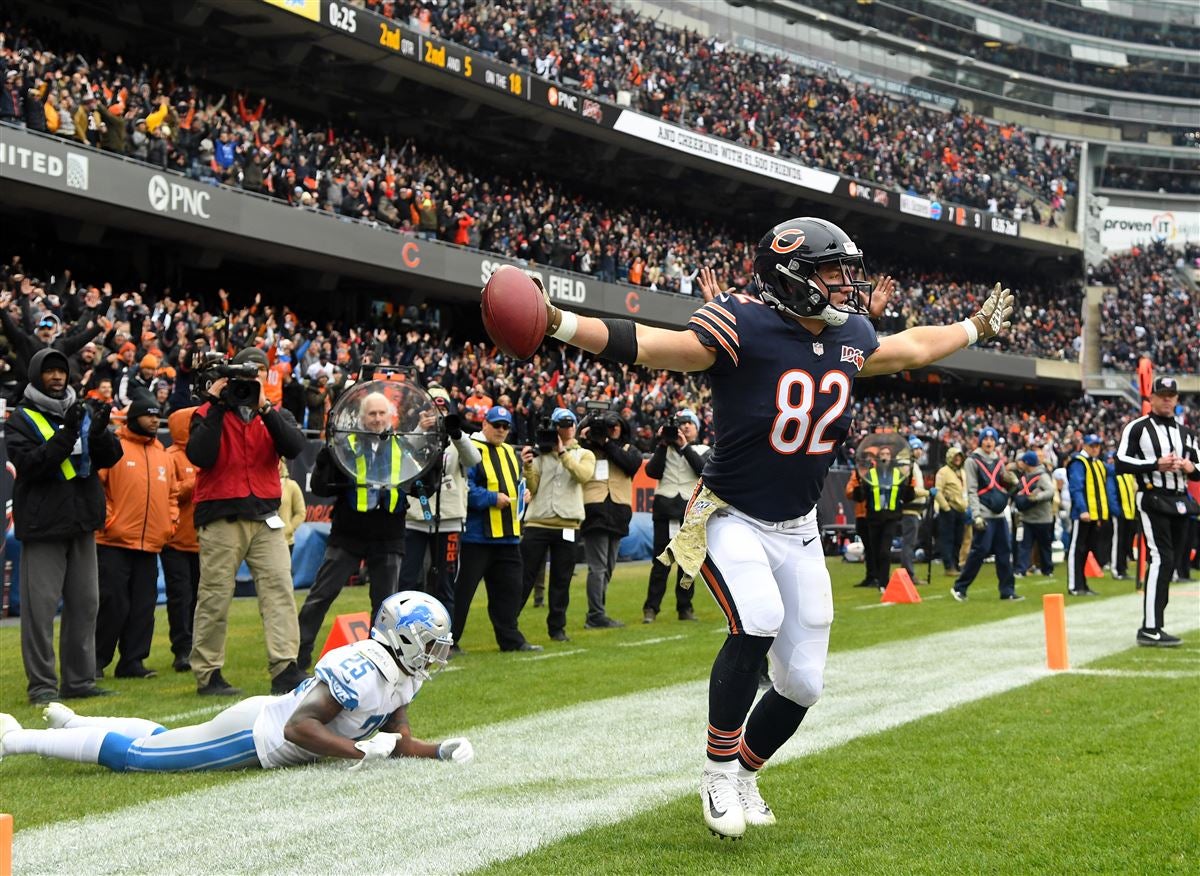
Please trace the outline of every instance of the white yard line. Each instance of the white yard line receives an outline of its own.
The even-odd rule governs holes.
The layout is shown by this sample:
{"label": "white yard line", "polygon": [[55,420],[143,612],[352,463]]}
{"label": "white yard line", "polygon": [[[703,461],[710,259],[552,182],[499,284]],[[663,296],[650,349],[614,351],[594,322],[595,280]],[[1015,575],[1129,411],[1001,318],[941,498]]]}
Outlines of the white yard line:
{"label": "white yard line", "polygon": [[[593,827],[613,823],[696,792],[702,760],[706,714],[706,681],[696,681],[539,713],[513,721],[465,730],[475,744],[477,760],[463,769],[432,761],[393,762],[354,773],[337,763],[254,774],[241,781],[142,804],[115,812],[20,832],[15,836],[15,873],[151,872],[156,873],[341,873],[425,870],[458,873],[517,856]],[[1042,613],[1027,613],[1007,620],[830,655],[825,697],[776,760],[800,757],[1046,678]],[[1133,594],[1068,606],[1069,650],[1075,666],[1133,647],[1141,600]],[[1172,624],[1172,629],[1185,635],[1200,625],[1200,615]],[[237,825],[217,840],[206,825]],[[165,829],[183,820],[197,829]],[[696,832],[704,831],[697,806]],[[137,782],[135,774],[112,780]]]}
{"label": "white yard line", "polygon": [[682,640],[684,637],[681,633],[680,635],[649,638],[644,640],[629,642],[622,642],[616,643],[618,647],[637,647],[669,641]]}
{"label": "white yard line", "polygon": [[221,702],[188,711],[165,716],[155,719],[159,723],[169,727],[188,722],[192,719],[216,714],[238,701],[238,700],[223,697]]}
{"label": "white yard line", "polygon": [[523,659],[529,662],[560,658],[561,657],[569,656],[585,652],[588,649],[580,648],[573,648],[565,650],[538,654]]}

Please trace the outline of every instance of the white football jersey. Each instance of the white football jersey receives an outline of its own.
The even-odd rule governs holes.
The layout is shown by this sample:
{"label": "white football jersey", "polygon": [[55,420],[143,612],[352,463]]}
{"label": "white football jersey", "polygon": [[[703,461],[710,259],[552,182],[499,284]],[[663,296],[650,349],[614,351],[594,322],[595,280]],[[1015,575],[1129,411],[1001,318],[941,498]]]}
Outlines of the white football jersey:
{"label": "white football jersey", "polygon": [[327,653],[316,665],[313,678],[308,679],[289,694],[271,698],[256,718],[252,729],[258,758],[265,769],[307,763],[317,760],[319,756],[284,739],[284,726],[313,685],[323,683],[344,710],[326,725],[331,732],[356,741],[366,738],[380,728],[396,710],[411,703],[423,681],[402,672],[389,652],[379,643],[368,639],[340,647]]}

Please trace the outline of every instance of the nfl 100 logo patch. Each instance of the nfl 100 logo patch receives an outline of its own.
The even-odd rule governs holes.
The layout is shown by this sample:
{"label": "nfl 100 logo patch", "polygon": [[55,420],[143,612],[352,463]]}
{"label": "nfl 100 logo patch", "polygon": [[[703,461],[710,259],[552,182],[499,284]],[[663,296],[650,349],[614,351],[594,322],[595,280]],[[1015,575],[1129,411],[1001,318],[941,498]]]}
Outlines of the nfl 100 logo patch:
{"label": "nfl 100 logo patch", "polygon": [[859,370],[863,368],[865,360],[864,355],[864,351],[848,345],[842,345],[840,361],[854,363]]}

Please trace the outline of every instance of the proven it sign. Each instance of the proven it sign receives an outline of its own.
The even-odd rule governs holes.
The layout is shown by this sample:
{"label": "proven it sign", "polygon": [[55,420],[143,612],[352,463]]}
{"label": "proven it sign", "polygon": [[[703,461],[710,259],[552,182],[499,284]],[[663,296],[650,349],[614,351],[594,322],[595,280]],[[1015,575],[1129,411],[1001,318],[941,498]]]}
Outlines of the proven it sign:
{"label": "proven it sign", "polygon": [[1200,212],[1192,210],[1158,210],[1122,207],[1105,207],[1101,213],[1101,225],[1100,242],[1105,251],[1120,251],[1127,250],[1136,245],[1145,245],[1155,242],[1165,242],[1170,245],[1180,246],[1186,243],[1200,241]]}

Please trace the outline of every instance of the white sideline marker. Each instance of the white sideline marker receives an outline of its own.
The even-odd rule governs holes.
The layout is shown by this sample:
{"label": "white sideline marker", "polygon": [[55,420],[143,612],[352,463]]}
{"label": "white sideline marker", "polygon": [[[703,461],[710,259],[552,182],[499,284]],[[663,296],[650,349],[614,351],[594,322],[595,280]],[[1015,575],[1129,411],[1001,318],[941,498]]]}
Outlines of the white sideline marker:
{"label": "white sideline marker", "polygon": [[[518,856],[591,828],[617,822],[697,791],[706,725],[706,681],[697,681],[567,707],[503,723],[464,730],[476,746],[476,762],[462,768],[432,761],[391,762],[355,773],[336,763],[248,774],[242,781],[144,803],[122,810],[16,833],[14,867],[20,873],[154,872],[192,874],[196,872],[346,873],[377,872],[391,863],[404,870],[392,837],[401,835],[441,872],[463,872]],[[777,759],[795,759],[1056,675],[1044,668],[1043,614],[1027,612],[1009,619],[830,655],[825,697]],[[1132,648],[1142,599],[1132,593],[1067,608],[1072,659],[1079,665]],[[223,823],[235,812],[238,831],[215,843],[209,831],[163,831],[186,812],[190,824]],[[363,801],[377,799],[383,785],[390,800],[421,800],[419,818],[399,807],[363,806]],[[1200,615],[1171,625],[1185,635],[1200,626]],[[695,833],[708,839],[697,810]],[[627,729],[614,742],[613,726]]]}
{"label": "white sideline marker", "polygon": [[685,638],[681,633],[680,635],[649,638],[640,641],[626,642],[620,642],[616,643],[617,647],[637,647],[669,641],[679,640]]}

